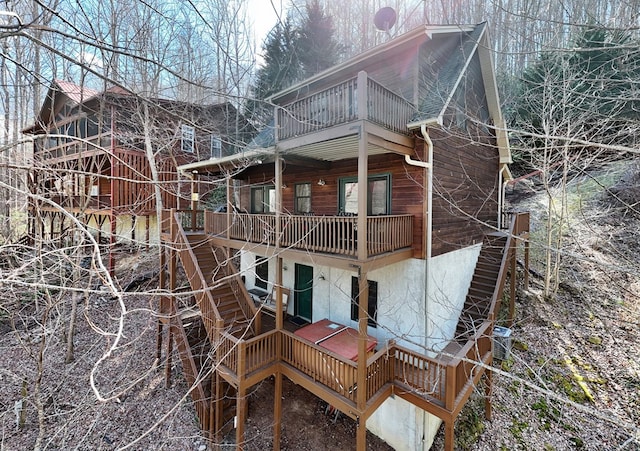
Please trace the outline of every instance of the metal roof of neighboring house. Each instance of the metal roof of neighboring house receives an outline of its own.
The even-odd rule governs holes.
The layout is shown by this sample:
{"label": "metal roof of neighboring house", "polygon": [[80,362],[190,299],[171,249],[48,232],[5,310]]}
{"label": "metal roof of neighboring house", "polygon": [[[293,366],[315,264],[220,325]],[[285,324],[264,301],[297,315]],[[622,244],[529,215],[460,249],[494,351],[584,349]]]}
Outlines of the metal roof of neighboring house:
{"label": "metal roof of neighboring house", "polygon": [[[54,84],[58,86],[60,92],[76,103],[82,103],[100,94],[100,92],[96,90],[82,86],[79,86],[73,83],[68,81],[60,80],[54,80]],[[54,89],[53,83],[51,89]]]}

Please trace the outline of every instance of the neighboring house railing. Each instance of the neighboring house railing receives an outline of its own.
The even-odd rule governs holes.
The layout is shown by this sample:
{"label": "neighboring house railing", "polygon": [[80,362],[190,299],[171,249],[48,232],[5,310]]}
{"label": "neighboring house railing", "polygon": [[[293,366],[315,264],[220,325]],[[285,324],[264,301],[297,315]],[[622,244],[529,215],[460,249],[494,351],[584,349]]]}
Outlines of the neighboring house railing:
{"label": "neighboring house railing", "polygon": [[111,207],[111,199],[110,195],[87,196],[56,194],[51,196],[46,196],[51,200],[64,208],[87,209],[97,210],[108,209]]}
{"label": "neighboring house railing", "polygon": [[111,132],[107,132],[101,134],[92,136],[87,138],[77,138],[73,137],[65,138],[68,142],[52,146],[38,147],[35,153],[35,158],[41,160],[47,160],[54,159],[86,152],[101,151],[110,148],[111,144]]}
{"label": "neighboring house railing", "polygon": [[408,134],[406,126],[416,111],[416,107],[411,103],[368,77],[363,71],[359,76],[277,108],[278,139],[283,140],[325,129],[333,126],[347,123],[360,119],[366,119],[376,123],[397,133]]}
{"label": "neighboring house railing", "polygon": [[[280,219],[280,229],[279,246],[308,251],[354,256],[358,255],[357,228],[357,217],[282,215]],[[205,232],[224,236],[231,239],[263,244],[272,246],[276,245],[276,216],[268,214],[256,214],[232,213],[230,223],[227,222],[227,213],[217,213],[206,210],[204,222]],[[413,215],[385,215],[383,216],[372,216],[367,218],[367,256],[370,257],[397,250],[411,247],[413,240]]]}

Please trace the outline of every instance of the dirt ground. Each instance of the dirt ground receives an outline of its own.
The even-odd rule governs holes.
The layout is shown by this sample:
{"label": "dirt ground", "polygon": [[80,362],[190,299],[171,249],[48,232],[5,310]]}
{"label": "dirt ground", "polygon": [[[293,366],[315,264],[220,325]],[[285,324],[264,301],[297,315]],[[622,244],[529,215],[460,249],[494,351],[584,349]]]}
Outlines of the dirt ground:
{"label": "dirt ground", "polygon": [[[456,428],[456,450],[566,450],[640,450],[640,256],[638,244],[639,216],[607,195],[600,195],[583,203],[580,221],[572,222],[564,258],[566,269],[556,298],[544,300],[541,290],[540,267],[534,266],[529,291],[520,290],[516,305],[518,319],[512,328],[513,347],[510,359],[494,362],[493,419],[485,420],[481,394],[474,395],[461,414]],[[99,292],[79,299],[74,362],[65,364],[61,312],[52,311],[45,328],[33,314],[32,302],[6,282],[0,324],[0,450],[33,449],[41,427],[41,449],[54,450],[206,450],[207,444],[201,435],[177,356],[173,360],[171,386],[165,387],[163,362],[155,362],[156,336],[155,297],[151,295],[158,281],[151,279],[124,296],[125,316],[117,300]],[[342,415],[337,418],[326,414],[324,402],[284,378],[282,450],[354,449],[356,422]],[[273,379],[266,379],[250,393],[245,450],[269,449],[272,445]],[[118,279],[121,286],[157,265],[157,257],[150,251],[136,251],[119,255]],[[534,194],[522,197],[521,202],[538,217],[544,209],[542,197]],[[123,317],[123,342],[104,359],[120,323]],[[390,446],[368,433],[368,450],[389,450]],[[25,426],[17,428],[17,403],[25,398]],[[39,355],[43,362],[40,387],[36,387]],[[432,449],[443,449],[442,430]],[[232,449],[234,437],[231,433],[222,449]],[[89,376],[93,375],[94,387],[105,400],[98,400]],[[39,428],[38,405],[42,413]],[[21,395],[24,380],[26,395]]]}

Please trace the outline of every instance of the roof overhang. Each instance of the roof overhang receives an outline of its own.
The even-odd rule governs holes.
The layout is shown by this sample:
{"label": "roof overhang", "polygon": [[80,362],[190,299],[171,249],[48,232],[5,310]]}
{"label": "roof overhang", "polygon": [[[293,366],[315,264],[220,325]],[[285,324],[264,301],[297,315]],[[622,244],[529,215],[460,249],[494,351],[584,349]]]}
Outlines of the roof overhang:
{"label": "roof overhang", "polygon": [[319,83],[323,83],[336,77],[341,77],[343,73],[357,72],[359,67],[374,58],[389,52],[394,52],[405,47],[412,46],[417,42],[427,39],[431,39],[433,35],[438,34],[469,32],[473,31],[476,25],[422,25],[381,45],[374,47],[339,64],[317,74],[270,96],[266,100],[273,103],[279,103],[278,99],[284,98],[310,86]]}
{"label": "roof overhang", "polygon": [[250,150],[220,158],[199,161],[182,165],[177,167],[178,172],[190,177],[195,173],[217,173],[229,171],[240,172],[248,167],[260,165],[269,162],[275,161],[275,149],[271,147]]}

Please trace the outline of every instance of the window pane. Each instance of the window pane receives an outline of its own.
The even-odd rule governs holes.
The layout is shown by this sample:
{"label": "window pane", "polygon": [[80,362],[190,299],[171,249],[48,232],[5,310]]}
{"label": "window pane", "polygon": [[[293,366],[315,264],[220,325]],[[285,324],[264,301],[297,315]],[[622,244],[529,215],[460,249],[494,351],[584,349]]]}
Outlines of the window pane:
{"label": "window pane", "polygon": [[311,184],[309,183],[303,183],[301,184],[297,184],[295,187],[296,193],[296,197],[310,197],[311,195]]}
{"label": "window pane", "polygon": [[264,212],[264,196],[262,188],[253,188],[252,191],[252,200],[251,204],[253,213],[260,213]]}
{"label": "window pane", "polygon": [[255,285],[260,288],[267,289],[268,277],[268,260],[263,257],[257,257],[256,260],[256,266],[255,270],[256,276],[255,281]]}
{"label": "window pane", "polygon": [[344,197],[343,212],[357,214],[358,210],[358,186],[357,182],[345,182],[344,185]]}
{"label": "window pane", "polygon": [[309,198],[297,198],[296,201],[295,212],[298,213],[310,213],[311,211],[311,199]]}
{"label": "window pane", "polygon": [[311,183],[304,183],[300,184],[295,184],[295,195],[294,212],[298,214],[309,213],[311,212]]}
{"label": "window pane", "polygon": [[220,135],[211,135],[211,158],[221,158],[222,156],[222,141]]}
{"label": "window pane", "polygon": [[[367,310],[368,316],[368,326],[377,327],[377,297],[378,285],[376,281],[368,281],[369,291]],[[355,321],[359,320],[358,308],[359,302],[359,286],[357,277],[352,277],[351,298],[351,320]]]}
{"label": "window pane", "polygon": [[379,180],[370,180],[369,183],[370,209],[369,214],[374,215],[379,215],[388,214],[387,207],[387,201],[388,197],[387,192],[387,179],[381,179]]}
{"label": "window pane", "polygon": [[268,212],[275,212],[276,210],[276,195],[275,188],[273,187],[269,187],[266,192],[268,196],[268,197],[265,201],[266,206],[265,211]]}
{"label": "window pane", "polygon": [[194,149],[195,131],[194,127],[186,125],[181,125],[181,147],[182,151],[186,152],[193,153]]}

